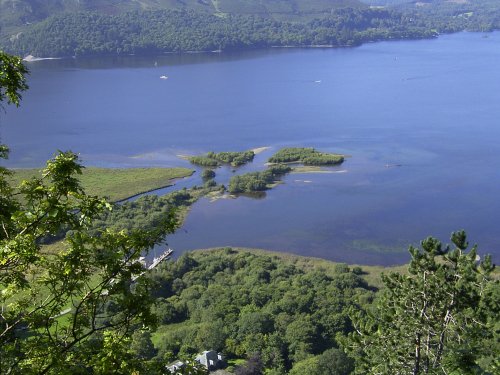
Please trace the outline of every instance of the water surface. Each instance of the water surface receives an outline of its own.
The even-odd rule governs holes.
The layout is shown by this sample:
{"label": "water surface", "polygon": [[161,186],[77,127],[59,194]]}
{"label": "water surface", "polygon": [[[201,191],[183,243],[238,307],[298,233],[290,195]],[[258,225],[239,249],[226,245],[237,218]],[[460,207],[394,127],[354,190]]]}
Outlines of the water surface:
{"label": "water surface", "polygon": [[[264,248],[357,263],[395,264],[408,260],[406,247],[432,234],[447,242],[451,230],[467,229],[471,242],[479,243],[481,251],[500,256],[498,229],[500,202],[498,198],[500,147],[499,140],[500,32],[489,34],[465,33],[443,36],[434,40],[374,43],[351,49],[286,49],[229,54],[168,55],[155,58],[118,58],[46,61],[31,64],[30,90],[25,94],[21,109],[10,108],[0,118],[1,139],[13,149],[9,165],[15,167],[39,166],[57,149],[78,151],[89,166],[189,166],[176,155],[211,151],[242,150],[262,146],[271,146],[246,169],[261,169],[267,157],[282,146],[312,146],[324,151],[341,152],[352,156],[336,170],[344,173],[289,175],[279,187],[267,192],[265,199],[240,198],[211,201],[203,199],[194,206],[183,228],[169,239],[169,244],[179,253],[190,249],[220,246],[240,246]],[[225,182],[232,171],[221,169],[219,181]]]}

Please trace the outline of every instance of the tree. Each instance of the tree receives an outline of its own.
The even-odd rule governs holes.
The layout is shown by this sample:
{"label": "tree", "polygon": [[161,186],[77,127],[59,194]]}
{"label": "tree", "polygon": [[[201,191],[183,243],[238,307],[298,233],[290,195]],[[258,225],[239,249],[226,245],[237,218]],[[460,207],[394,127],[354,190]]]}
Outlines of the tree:
{"label": "tree", "polygon": [[333,348],[327,350],[321,354],[318,358],[317,371],[317,375],[349,375],[353,371],[354,367],[353,360],[351,359],[342,351],[339,349]]}
{"label": "tree", "polygon": [[293,367],[288,374],[293,375],[301,375],[306,374],[317,375],[318,365],[319,356],[310,356],[312,357],[307,357],[307,358],[295,363]]}
{"label": "tree", "polygon": [[[452,234],[451,238],[454,248],[445,247],[436,239],[428,238],[421,243],[421,248],[410,247],[411,261],[408,268],[408,275],[393,273],[382,277],[385,285],[374,311],[351,312],[355,330],[343,344],[356,360],[356,374],[474,374],[479,372],[478,362],[481,357],[491,355],[498,358],[498,353],[487,353],[495,348],[484,343],[498,339],[498,322],[499,310],[498,301],[494,302],[494,289],[498,293],[499,283],[490,277],[494,267],[489,256],[479,262],[475,246],[467,253],[468,244],[464,230]],[[498,366],[497,362],[491,364],[491,368]],[[497,332],[492,328],[497,324]]]}
{"label": "tree", "polygon": [[235,369],[235,375],[259,375],[263,374],[264,366],[260,357],[260,353],[253,353],[248,359],[245,364],[241,366],[237,366]]}
{"label": "tree", "polygon": [[[75,176],[82,173],[83,166],[79,162],[77,155],[71,152],[61,152],[48,162],[40,177],[25,181],[17,188],[10,186],[7,169],[0,168],[0,373],[55,373],[80,373],[85,369],[92,369],[96,373],[108,373],[106,368],[113,368],[116,373],[130,373],[139,363],[133,359],[121,358],[122,366],[114,367],[117,362],[116,353],[125,348],[132,327],[154,326],[155,320],[150,308],[152,301],[149,278],[139,276],[145,271],[138,259],[153,246],[162,242],[165,235],[175,230],[176,222],[173,211],[168,213],[158,227],[152,230],[119,231],[106,229],[92,235],[89,231],[94,219],[112,206],[104,199],[86,194]],[[1,53],[0,99],[19,104],[20,92],[26,88],[24,77],[26,70],[18,58]],[[61,232],[67,233],[64,241],[49,249],[41,246],[41,240],[55,235]],[[0,146],[0,158],[8,157],[8,147]]]}
{"label": "tree", "polygon": [[214,178],[216,175],[215,171],[211,169],[204,169],[201,175],[203,180],[206,181]]}
{"label": "tree", "polygon": [[130,346],[130,351],[138,358],[142,360],[148,360],[152,358],[157,354],[153,344],[151,340],[151,334],[149,331],[137,330],[132,334]]}
{"label": "tree", "polygon": [[[149,309],[152,302],[149,279],[139,276],[145,271],[138,258],[164,238],[165,234],[174,231],[175,223],[172,211],[165,219],[161,226],[154,230],[114,231],[107,229],[91,236],[88,231],[93,219],[110,206],[105,200],[85,194],[74,175],[80,173],[82,168],[75,153],[65,152],[50,160],[42,173],[43,177],[24,182],[20,188],[20,200],[13,194],[7,197],[8,212],[2,211],[0,241],[0,280],[2,313],[0,319],[1,368],[28,373],[32,371],[47,373],[68,370],[68,357],[78,366],[85,365],[87,359],[105,346],[103,340],[87,344],[100,331],[119,332],[121,337],[126,337],[133,324],[150,325],[154,324],[154,316]],[[61,250],[46,251],[40,244],[41,238],[54,235],[62,230],[68,233]]]}
{"label": "tree", "polygon": [[301,315],[295,317],[294,321],[290,323],[286,329],[285,335],[285,339],[289,344],[290,357],[295,361],[300,361],[308,357],[312,353],[314,352],[314,345],[317,341],[317,336],[316,327],[311,320],[310,316],[299,316]]}
{"label": "tree", "polygon": [[21,92],[28,88],[25,77],[28,73],[28,69],[23,64],[21,58],[7,54],[0,50],[0,104],[6,100],[8,104],[12,104],[19,106],[21,98]]}

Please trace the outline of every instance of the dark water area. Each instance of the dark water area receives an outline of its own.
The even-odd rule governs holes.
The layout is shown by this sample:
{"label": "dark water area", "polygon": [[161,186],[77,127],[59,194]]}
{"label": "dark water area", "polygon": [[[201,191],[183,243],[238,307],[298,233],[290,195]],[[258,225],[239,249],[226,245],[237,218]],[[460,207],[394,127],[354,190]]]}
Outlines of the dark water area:
{"label": "dark water area", "polygon": [[[30,87],[19,109],[9,108],[0,117],[0,137],[12,149],[8,167],[38,167],[58,149],[78,151],[87,165],[110,167],[160,166],[190,166],[177,155],[243,150],[264,146],[271,147],[242,171],[263,169],[266,159],[282,146],[312,146],[320,150],[350,155],[342,165],[321,174],[290,174],[261,200],[247,197],[216,200],[203,199],[194,205],[183,227],[167,241],[177,254],[193,249],[220,246],[242,246],[276,250],[352,263],[371,264],[394,264],[408,261],[407,247],[432,234],[447,243],[451,231],[465,228],[472,243],[478,243],[480,253],[492,253],[497,262],[500,256],[499,218],[500,154],[500,69],[500,33],[464,33],[448,35],[432,40],[373,43],[350,49],[282,49],[229,54],[203,54],[91,59],[48,60],[30,63]],[[218,169],[218,181],[225,183],[232,173],[231,168]],[[199,173],[179,183],[182,188],[199,182]]]}

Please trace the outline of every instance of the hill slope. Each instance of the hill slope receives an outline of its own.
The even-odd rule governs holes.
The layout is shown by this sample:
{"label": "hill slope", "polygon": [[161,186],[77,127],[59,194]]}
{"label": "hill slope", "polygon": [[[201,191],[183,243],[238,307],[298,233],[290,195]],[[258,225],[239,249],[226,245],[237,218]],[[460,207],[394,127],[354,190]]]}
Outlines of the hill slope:
{"label": "hill slope", "polygon": [[310,15],[315,16],[328,13],[333,9],[341,7],[365,7],[360,1],[356,0],[136,0],[0,0],[0,30],[5,29],[9,30],[16,26],[20,27],[27,24],[39,22],[51,16],[61,13],[69,13],[85,11],[95,11],[102,14],[118,14],[134,10],[158,10],[181,9],[208,12],[213,14],[217,13],[234,14],[248,14],[275,17],[295,17],[303,15]]}

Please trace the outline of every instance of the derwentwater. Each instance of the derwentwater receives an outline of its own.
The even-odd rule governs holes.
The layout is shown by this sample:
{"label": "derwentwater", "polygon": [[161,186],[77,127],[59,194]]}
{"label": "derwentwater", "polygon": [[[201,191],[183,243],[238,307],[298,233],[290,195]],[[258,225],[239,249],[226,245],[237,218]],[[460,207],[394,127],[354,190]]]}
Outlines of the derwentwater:
{"label": "derwentwater", "polygon": [[[500,33],[463,33],[442,36],[435,40],[380,42],[347,49],[278,49],[239,53],[171,55],[146,57],[47,60],[30,63],[29,91],[24,94],[21,108],[8,107],[0,116],[0,140],[11,148],[10,167],[40,167],[57,149],[77,151],[87,165],[110,167],[159,166],[191,166],[177,155],[192,155],[212,151],[236,151],[269,146],[253,163],[237,171],[261,170],[269,156],[283,146],[305,146],[350,155],[341,166],[328,169],[326,173],[288,174],[279,185],[259,199],[241,196],[236,199],[201,200],[194,205],[183,227],[167,241],[177,254],[192,249],[225,246],[237,246],[270,249],[360,264],[393,264],[408,261],[407,247],[432,234],[447,243],[452,230],[466,229],[471,243],[478,243],[480,253],[491,253],[497,262],[500,258]],[[222,168],[217,170],[219,182],[226,183],[233,170]],[[188,186],[199,182],[199,173],[181,183]]]}

